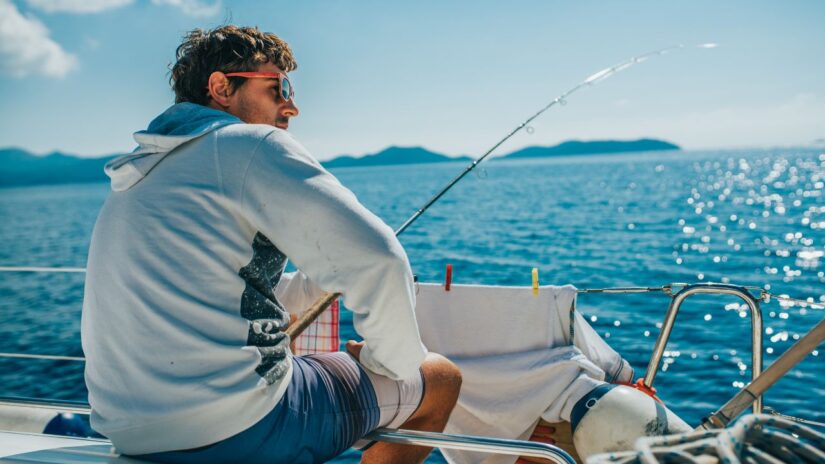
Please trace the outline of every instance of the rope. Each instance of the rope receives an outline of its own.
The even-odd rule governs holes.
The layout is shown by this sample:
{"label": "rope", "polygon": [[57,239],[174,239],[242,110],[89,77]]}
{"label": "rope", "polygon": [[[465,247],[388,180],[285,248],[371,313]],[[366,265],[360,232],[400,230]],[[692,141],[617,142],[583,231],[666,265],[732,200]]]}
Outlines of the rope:
{"label": "rope", "polygon": [[814,302],[812,298],[804,300],[783,295],[775,295],[763,289],[762,292],[762,298],[766,303],[773,299],[790,302],[794,304],[798,304],[803,307],[809,307],[817,309],[825,309],[825,303],[818,303]]}
{"label": "rope", "polygon": [[774,463],[792,462],[796,463],[825,462],[825,435],[817,431],[784,418],[768,415],[745,415],[730,427],[708,431],[695,431],[677,435],[646,437],[639,438],[634,444],[634,450],[600,454],[588,457],[588,462],[595,464],[614,463],[640,463],[648,464],[681,462],[694,463],[720,462],[729,464]]}
{"label": "rope", "polygon": [[686,284],[669,284],[661,287],[613,287],[589,289],[576,289],[577,293],[646,293],[661,292],[669,294],[673,286],[688,285]]}
{"label": "rope", "polygon": [[773,408],[768,406],[763,406],[763,410],[768,414],[786,419],[794,422],[820,427],[825,427],[825,423],[803,418],[788,415],[781,413]]}
{"label": "rope", "polygon": [[[671,283],[658,287],[624,287],[586,288],[577,289],[576,293],[611,293],[615,294],[630,293],[657,293],[659,292],[671,295],[673,287],[683,287],[690,284],[684,283]],[[758,290],[760,293],[760,299],[767,303],[773,300],[778,300],[787,302],[804,307],[809,307],[819,309],[825,309],[825,303],[818,303],[814,301],[812,297],[807,299],[793,298],[786,295],[777,295],[770,292],[761,287],[755,286],[740,286],[749,290]],[[27,272],[50,273],[83,273],[87,272],[86,268],[74,267],[47,267],[25,266],[0,266],[0,272]]]}

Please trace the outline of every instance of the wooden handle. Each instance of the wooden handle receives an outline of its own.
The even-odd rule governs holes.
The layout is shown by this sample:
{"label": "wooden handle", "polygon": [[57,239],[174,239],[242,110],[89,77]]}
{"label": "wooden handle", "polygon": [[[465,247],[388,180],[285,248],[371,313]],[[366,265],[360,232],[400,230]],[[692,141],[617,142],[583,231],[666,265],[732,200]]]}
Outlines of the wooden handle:
{"label": "wooden handle", "polygon": [[331,305],[331,303],[340,297],[341,293],[325,293],[315,301],[302,315],[298,320],[288,326],[285,332],[290,338],[292,340],[296,340],[307,327]]}

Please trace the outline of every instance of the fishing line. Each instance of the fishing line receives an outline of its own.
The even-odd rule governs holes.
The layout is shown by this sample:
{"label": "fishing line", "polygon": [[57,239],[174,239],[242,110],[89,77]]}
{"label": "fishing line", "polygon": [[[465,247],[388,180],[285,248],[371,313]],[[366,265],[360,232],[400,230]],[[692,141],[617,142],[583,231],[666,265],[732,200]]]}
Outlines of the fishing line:
{"label": "fishing line", "polygon": [[[420,208],[394,232],[396,236],[400,235],[428,209],[464,177],[473,170],[503,144],[517,133],[525,129],[529,132],[533,132],[530,123],[552,107],[558,105],[566,105],[568,97],[582,88],[594,85],[620,72],[654,57],[664,55],[674,51],[686,48],[686,45],[676,45],[649,52],[632,57],[615,65],[601,70],[591,75],[570,89],[562,93],[517,126],[485,152],[478,158],[473,161],[459,174]],[[326,308],[333,301],[340,297],[341,293],[333,293],[324,295],[309,307],[297,321],[289,326],[285,331],[293,340],[298,337]],[[706,43],[695,47],[709,49],[719,46],[714,43]]]}
{"label": "fishing line", "polygon": [[[522,130],[532,134],[533,128],[530,123],[552,107],[556,105],[566,105],[569,96],[584,87],[592,86],[618,73],[653,57],[664,55],[673,51],[685,48],[685,45],[676,45],[635,56],[618,64],[599,71],[591,75],[583,81],[555,98],[512,130],[490,148],[481,156],[475,160],[469,165],[444,188],[435,195],[395,231],[396,237],[402,233],[433,204],[437,201],[459,181],[494,152],[498,148],[513,136]],[[697,45],[698,48],[715,48],[719,45],[712,43]]]}

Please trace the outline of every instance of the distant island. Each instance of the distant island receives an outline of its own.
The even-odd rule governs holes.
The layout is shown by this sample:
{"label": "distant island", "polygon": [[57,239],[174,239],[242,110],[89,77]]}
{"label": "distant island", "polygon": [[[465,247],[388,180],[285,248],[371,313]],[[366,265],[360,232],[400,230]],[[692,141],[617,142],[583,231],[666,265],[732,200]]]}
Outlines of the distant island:
{"label": "distant island", "polygon": [[367,155],[360,157],[355,157],[346,155],[337,157],[331,160],[322,161],[322,165],[328,168],[359,166],[368,166],[412,164],[431,163],[455,161],[469,161],[471,158],[467,156],[451,157],[433,152],[420,147],[403,147],[391,146],[377,153]]}
{"label": "distant island", "polygon": [[[680,150],[679,146],[669,142],[653,139],[641,139],[630,141],[618,141],[614,140],[596,141],[567,141],[557,145],[548,147],[536,146],[524,148],[502,156],[495,156],[495,160],[506,159],[546,157],[580,155],[676,150]],[[398,147],[392,146],[377,153],[360,157],[342,156],[321,163],[326,167],[331,168],[339,167],[414,164],[455,161],[469,161],[473,158],[468,156],[452,157],[432,152],[420,147]]]}
{"label": "distant island", "polygon": [[[54,152],[44,156],[37,156],[18,148],[0,149],[0,187],[43,184],[98,182],[107,181],[102,167],[116,156],[109,156],[97,158],[84,158],[58,152]],[[536,146],[524,148],[502,156],[495,156],[496,160],[533,158],[563,156],[675,150],[680,150],[679,146],[666,141],[651,139],[642,139],[630,141],[604,140],[600,141],[567,141],[557,145],[548,147]],[[402,165],[459,161],[470,161],[469,156],[452,157],[427,150],[421,147],[401,147],[393,146],[376,153],[358,157],[346,155],[322,162],[325,167],[332,168],[363,166]]]}
{"label": "distant island", "polygon": [[97,182],[104,181],[108,179],[103,170],[104,165],[116,156],[110,156],[99,158],[84,158],[58,152],[54,152],[44,156],[37,156],[19,148],[11,148],[7,149],[0,149],[0,187],[5,186]]}
{"label": "distant island", "polygon": [[596,141],[567,141],[557,145],[549,147],[534,146],[521,149],[504,156],[505,159],[581,155],[655,151],[680,150],[680,147],[669,142],[653,139],[641,139],[631,141],[618,141],[614,140]]}

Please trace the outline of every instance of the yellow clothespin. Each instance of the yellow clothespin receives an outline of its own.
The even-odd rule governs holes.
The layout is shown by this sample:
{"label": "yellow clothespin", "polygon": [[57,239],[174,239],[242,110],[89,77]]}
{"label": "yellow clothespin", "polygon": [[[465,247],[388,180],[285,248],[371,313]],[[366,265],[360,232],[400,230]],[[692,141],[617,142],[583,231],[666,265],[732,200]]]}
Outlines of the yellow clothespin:
{"label": "yellow clothespin", "polygon": [[537,296],[539,292],[539,284],[538,269],[533,267],[532,272],[532,289],[533,295]]}

